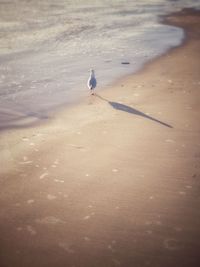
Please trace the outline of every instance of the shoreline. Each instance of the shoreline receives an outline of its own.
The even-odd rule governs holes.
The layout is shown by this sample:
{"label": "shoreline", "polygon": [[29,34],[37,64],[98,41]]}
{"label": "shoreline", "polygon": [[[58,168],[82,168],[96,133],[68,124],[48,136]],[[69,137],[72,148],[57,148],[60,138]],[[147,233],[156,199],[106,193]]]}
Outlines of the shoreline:
{"label": "shoreline", "polygon": [[141,71],[123,78],[105,89],[97,91],[96,96],[88,96],[83,102],[69,108],[63,108],[44,123],[35,127],[1,132],[1,171],[0,218],[1,250],[0,261],[3,266],[29,267],[42,266],[112,267],[151,266],[167,267],[172,266],[195,267],[199,265],[199,207],[199,192],[200,170],[199,160],[200,150],[199,101],[200,97],[199,62],[199,42],[200,16],[184,15],[170,15],[171,19],[183,25],[187,24],[191,35],[184,44],[171,50],[166,54],[146,64]]}
{"label": "shoreline", "polygon": [[[66,109],[66,111],[73,107],[77,105],[80,105],[87,101],[87,95],[83,95],[78,98],[72,102],[65,103],[53,108],[52,110],[46,110],[44,116],[39,113],[41,112],[32,112],[29,114],[18,112],[15,114],[20,117],[18,119],[16,116],[16,123],[12,124],[10,125],[5,122],[5,126],[4,124],[0,125],[0,134],[7,131],[12,130],[17,130],[21,128],[29,128],[42,125],[44,122],[44,124],[58,115],[63,111]],[[175,49],[180,47],[184,44],[186,37],[185,37],[182,43],[176,47],[172,47],[167,50],[161,54],[150,59],[145,62],[137,71],[133,72],[130,73],[117,78],[105,86],[100,88],[100,90],[99,91],[97,87],[97,91],[103,92],[103,91],[113,87],[118,84],[122,82],[132,76],[143,71],[149,65],[160,58],[161,58]],[[159,23],[162,24],[166,25],[170,25],[170,22],[168,24],[166,19],[172,15],[173,17],[173,13],[170,14],[160,16],[161,20]],[[189,12],[199,12],[195,9],[187,8],[182,10],[184,11],[182,12],[189,10]],[[9,118],[9,114],[10,112],[10,116],[15,115],[13,111],[9,112],[8,111],[8,120]],[[174,13],[175,15],[180,13],[181,15],[182,11]],[[173,26],[179,26],[172,23],[171,24]],[[184,28],[182,28],[184,31],[185,32]],[[6,121],[6,118],[4,120]],[[12,120],[15,121],[15,119]],[[6,113],[6,108],[5,111]],[[22,116],[22,121],[21,119]]]}

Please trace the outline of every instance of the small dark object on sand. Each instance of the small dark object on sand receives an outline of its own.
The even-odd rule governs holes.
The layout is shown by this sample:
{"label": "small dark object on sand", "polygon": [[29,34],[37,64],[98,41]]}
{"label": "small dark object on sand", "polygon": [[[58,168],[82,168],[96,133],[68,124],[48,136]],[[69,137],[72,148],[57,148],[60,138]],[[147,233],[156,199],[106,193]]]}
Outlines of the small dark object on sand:
{"label": "small dark object on sand", "polygon": [[129,62],[123,61],[125,62],[121,62],[121,64],[127,65],[131,63]]}

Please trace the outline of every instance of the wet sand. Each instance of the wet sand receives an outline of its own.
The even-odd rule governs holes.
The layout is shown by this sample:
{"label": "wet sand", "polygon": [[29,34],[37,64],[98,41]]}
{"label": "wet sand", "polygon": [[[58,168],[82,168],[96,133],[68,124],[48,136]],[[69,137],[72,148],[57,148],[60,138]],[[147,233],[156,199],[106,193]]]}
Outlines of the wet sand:
{"label": "wet sand", "polygon": [[188,33],[184,44],[145,66],[143,70],[138,73],[120,80],[108,88],[96,92],[96,96],[88,96],[84,103],[71,107],[48,119],[43,124],[28,128],[20,122],[19,128],[0,132],[1,161],[0,176],[1,191],[0,196],[0,261],[2,267],[14,266],[83,267],[142,266],[163,267],[175,266],[188,267],[199,266],[200,228],[199,192],[200,188],[200,66],[199,54],[200,40],[200,13],[192,11],[186,11],[166,17],[167,23],[184,27]]}

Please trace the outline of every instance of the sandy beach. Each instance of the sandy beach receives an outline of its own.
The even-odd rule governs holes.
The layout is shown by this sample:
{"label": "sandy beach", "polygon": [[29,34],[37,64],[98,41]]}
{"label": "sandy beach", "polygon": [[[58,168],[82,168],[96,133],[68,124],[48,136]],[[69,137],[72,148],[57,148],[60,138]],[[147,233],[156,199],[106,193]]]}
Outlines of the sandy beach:
{"label": "sandy beach", "polygon": [[184,10],[165,18],[165,23],[183,27],[186,32],[186,38],[183,45],[172,50],[146,65],[140,72],[118,80],[114,84],[103,89],[96,89],[96,96],[89,96],[80,103],[62,110],[45,118],[39,122],[30,117],[15,123],[14,127],[1,129],[0,136],[0,178],[1,191],[0,196],[0,267],[56,267],[113,267],[117,266],[130,267],[142,267],[146,266],[159,267],[195,267],[200,266],[199,250],[200,246],[200,126],[200,13],[192,10]]}

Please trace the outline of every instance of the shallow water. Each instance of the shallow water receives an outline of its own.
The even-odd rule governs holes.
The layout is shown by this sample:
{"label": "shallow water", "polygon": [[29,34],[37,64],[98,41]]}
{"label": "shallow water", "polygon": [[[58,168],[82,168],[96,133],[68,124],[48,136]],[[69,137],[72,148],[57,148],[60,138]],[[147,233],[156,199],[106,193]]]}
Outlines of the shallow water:
{"label": "shallow water", "polygon": [[[191,1],[179,0],[175,1],[159,0],[117,0],[113,1],[103,0],[67,0],[42,0],[4,0],[0,1],[0,58],[1,62],[0,69],[0,122],[3,126],[16,120],[28,116],[33,116],[39,119],[44,118],[49,111],[61,105],[72,103],[88,93],[86,84],[90,68],[94,68],[96,71],[99,88],[103,87],[121,76],[136,71],[147,61],[163,53],[172,47],[179,46],[185,36],[182,29],[175,27],[160,24],[161,18],[158,16],[180,10],[185,7],[200,7],[200,1]],[[120,64],[127,61],[131,64]]]}

